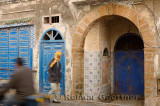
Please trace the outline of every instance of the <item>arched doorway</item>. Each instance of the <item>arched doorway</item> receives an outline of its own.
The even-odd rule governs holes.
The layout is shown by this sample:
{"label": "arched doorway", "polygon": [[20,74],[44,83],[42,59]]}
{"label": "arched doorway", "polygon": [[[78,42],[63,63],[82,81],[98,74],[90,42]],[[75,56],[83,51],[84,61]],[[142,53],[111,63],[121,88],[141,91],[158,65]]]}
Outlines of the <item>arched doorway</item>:
{"label": "arched doorway", "polygon": [[137,35],[132,33],[128,33],[124,35],[122,35],[117,41],[114,50],[114,93],[117,95],[132,95],[140,97],[144,97],[144,53],[143,48],[144,50],[144,45],[142,39]]}
{"label": "arched doorway", "polygon": [[[101,19],[106,16],[116,15],[117,16],[121,16],[129,20],[136,26],[138,30],[137,34],[141,33],[141,36],[144,42],[144,52],[145,54],[144,59],[145,57],[144,66],[144,79],[145,77],[144,86],[145,84],[144,92],[145,102],[150,97],[154,95],[154,97],[156,96],[156,92],[155,88],[152,87],[157,85],[156,80],[154,80],[155,76],[155,62],[154,64],[157,49],[151,47],[157,47],[157,46],[155,38],[154,33],[151,27],[152,26],[148,19],[143,15],[131,6],[132,7],[116,3],[107,3],[106,5],[100,6],[94,9],[83,17],[79,23],[77,25],[75,30],[74,31],[72,43],[72,59],[73,79],[73,95],[78,94],[76,93],[83,94],[84,92],[84,88],[83,83],[84,85],[84,80],[79,80],[84,78],[84,69],[81,67],[84,67],[84,42],[87,35],[88,31],[95,23]],[[112,40],[111,51],[113,54],[114,50],[114,45],[116,40],[117,42],[117,37],[113,36]],[[110,65],[114,67],[113,62],[112,61]],[[118,31],[123,29],[123,27],[120,27]],[[111,87],[111,91],[114,85],[112,83]],[[113,73],[113,69],[111,66],[112,73],[110,74],[115,74]],[[114,78],[111,77],[111,79],[114,83]],[[114,60],[112,56],[111,55],[111,60]],[[142,26],[146,25],[149,27],[144,27]],[[122,34],[118,34],[119,36],[123,34],[125,33],[122,33]],[[129,31],[125,32],[126,33],[131,31]],[[158,60],[156,60],[157,62],[158,64]],[[110,92],[113,93],[113,91]]]}
{"label": "arched doorway", "polygon": [[39,80],[40,82],[40,92],[44,92],[46,93],[50,91],[51,87],[50,88],[50,83],[48,81],[48,76],[47,67],[51,59],[53,59],[56,52],[57,51],[63,52],[62,53],[62,54],[60,62],[62,66],[61,68],[62,72],[61,70],[62,78],[60,83],[61,91],[61,95],[64,95],[65,93],[65,43],[64,39],[62,35],[58,30],[54,29],[50,29],[46,31],[43,35],[40,42],[40,64],[39,62],[40,70]]}

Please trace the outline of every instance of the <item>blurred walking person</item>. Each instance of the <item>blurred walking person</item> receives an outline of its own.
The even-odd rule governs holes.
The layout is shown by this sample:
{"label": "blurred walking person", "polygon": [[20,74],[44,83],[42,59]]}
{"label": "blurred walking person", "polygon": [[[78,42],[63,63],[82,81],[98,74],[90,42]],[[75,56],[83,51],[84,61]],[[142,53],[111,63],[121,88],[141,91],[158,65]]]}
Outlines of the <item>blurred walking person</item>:
{"label": "blurred walking person", "polygon": [[0,90],[0,94],[4,94],[5,93],[11,89],[15,89],[16,90],[16,94],[15,95],[8,98],[4,100],[3,101],[4,106],[7,106],[20,105],[25,103],[25,97],[29,96],[35,93],[35,92],[33,84],[33,78],[31,69],[27,68],[28,67],[23,66],[23,60],[21,58],[17,58],[16,60],[16,64],[15,66],[17,69],[13,74],[9,82],[8,83],[4,88]]}

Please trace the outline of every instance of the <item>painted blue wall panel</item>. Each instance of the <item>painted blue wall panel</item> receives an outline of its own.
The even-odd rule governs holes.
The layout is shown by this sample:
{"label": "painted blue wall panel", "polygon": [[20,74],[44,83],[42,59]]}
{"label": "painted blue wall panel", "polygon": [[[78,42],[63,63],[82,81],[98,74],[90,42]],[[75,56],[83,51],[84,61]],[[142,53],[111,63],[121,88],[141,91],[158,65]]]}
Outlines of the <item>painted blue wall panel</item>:
{"label": "painted blue wall panel", "polygon": [[8,42],[0,42],[0,47],[8,47]]}
{"label": "painted blue wall panel", "polygon": [[8,42],[8,37],[0,37],[0,42]]}
{"label": "painted blue wall panel", "polygon": [[20,48],[20,51],[23,51],[23,54],[25,52],[26,53],[27,52],[28,54],[29,48]]}
{"label": "painted blue wall panel", "polygon": [[8,58],[8,53],[1,53],[0,56],[0,58]]}
{"label": "painted blue wall panel", "polygon": [[26,54],[22,53],[21,52],[19,56],[23,58],[27,57],[28,59],[29,54],[28,53]]}
{"label": "painted blue wall panel", "polygon": [[18,33],[18,29],[13,29],[9,30],[10,37],[11,36],[18,36],[19,34]]}
{"label": "painted blue wall panel", "polygon": [[[0,30],[0,67],[6,69],[8,68],[8,48],[7,50],[8,46],[8,41],[7,30],[3,30],[2,33]],[[6,78],[6,74],[5,76],[6,72],[3,72],[6,70],[4,70],[0,70],[0,77]]]}
{"label": "painted blue wall panel", "polygon": [[8,35],[7,31],[1,31],[0,34],[0,36],[8,36]]}
{"label": "painted blue wall panel", "polygon": [[145,96],[144,95],[144,52],[142,51],[118,51],[120,52],[115,52],[114,67],[114,90],[115,94],[124,95],[133,95],[141,97]]}
{"label": "painted blue wall panel", "polygon": [[20,31],[19,42],[20,46],[19,44],[19,57],[23,58],[25,63],[25,66],[29,66],[29,62],[30,64],[29,59],[29,49],[30,51],[29,46],[29,31],[28,33],[27,29],[21,29]]}
{"label": "painted blue wall panel", "polygon": [[18,48],[18,41],[12,42],[14,41],[10,42],[9,41],[9,45],[10,49],[11,47],[15,47]]}
{"label": "painted blue wall panel", "polygon": [[0,52],[8,52],[8,48],[0,48]]}
{"label": "painted blue wall panel", "polygon": [[15,63],[15,58],[9,58],[9,62],[11,63]]}
{"label": "painted blue wall panel", "polygon": [[12,58],[18,57],[18,52],[14,53],[9,53],[9,57]]}
{"label": "painted blue wall panel", "polygon": [[29,34],[28,30],[22,30],[24,29],[20,30],[20,35],[26,36],[24,35],[28,36]]}
{"label": "painted blue wall panel", "polygon": [[[0,38],[1,36],[0,45],[0,55],[1,53],[0,64],[1,64],[0,67],[4,69],[8,69],[8,46],[9,48],[8,39],[8,35],[7,30],[2,30],[4,31],[0,31]],[[2,77],[6,79],[8,74],[9,73],[5,70],[0,70],[0,74],[1,72],[0,77]]]}
{"label": "painted blue wall panel", "polygon": [[9,52],[18,52],[18,48],[9,48]]}
{"label": "painted blue wall panel", "polygon": [[18,36],[10,36],[9,39],[11,41],[18,41]]}
{"label": "painted blue wall panel", "polygon": [[16,63],[10,63],[9,65],[9,69],[16,69],[15,64]]}
{"label": "painted blue wall panel", "polygon": [[24,61],[27,65],[29,63],[29,59],[27,58],[23,58]]}
{"label": "painted blue wall panel", "polygon": [[[2,69],[15,69],[15,58],[20,57],[22,57],[24,59],[25,65],[32,68],[32,54],[33,54],[32,50],[29,46],[30,38],[29,40],[30,28],[28,27],[21,27],[17,28],[13,28],[0,30],[0,64],[1,62],[0,67]],[[0,78],[1,79],[6,78],[4,79],[9,78],[13,71],[10,71],[0,70],[0,73],[2,72],[4,73],[0,74]]]}
{"label": "painted blue wall panel", "polygon": [[8,63],[4,64],[6,63],[2,63],[0,64],[0,68],[2,68],[7,69],[8,67]]}
{"label": "painted blue wall panel", "polygon": [[0,63],[4,63],[8,62],[8,58],[1,58],[0,61]]}
{"label": "painted blue wall panel", "polygon": [[20,41],[29,41],[29,37],[20,37]]}
{"label": "painted blue wall panel", "polygon": [[21,42],[20,41],[19,46],[24,47],[29,47],[29,43],[25,42]]}

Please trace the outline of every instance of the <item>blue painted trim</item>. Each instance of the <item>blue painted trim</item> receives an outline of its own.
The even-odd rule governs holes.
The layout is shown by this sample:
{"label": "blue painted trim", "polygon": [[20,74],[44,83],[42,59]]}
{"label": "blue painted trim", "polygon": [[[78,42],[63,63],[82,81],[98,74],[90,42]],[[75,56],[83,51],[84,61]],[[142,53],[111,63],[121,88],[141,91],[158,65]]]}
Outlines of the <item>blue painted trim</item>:
{"label": "blue painted trim", "polygon": [[34,49],[30,48],[30,55],[31,53],[30,60],[30,68],[33,69],[33,50]]}
{"label": "blue painted trim", "polygon": [[[41,47],[42,43],[64,43],[64,49],[66,46],[65,47],[65,42],[64,38],[59,30],[52,28],[47,30],[43,33],[43,34],[40,41],[39,46],[39,51],[40,49],[39,54],[39,92],[43,93],[42,92],[42,79],[43,81],[42,76],[42,69],[41,71],[42,67],[41,63],[42,63],[41,57],[42,45]],[[43,40],[43,38],[48,31],[52,31],[50,30],[56,30],[61,36],[63,40],[53,40],[55,41],[47,40]],[[65,76],[66,72],[65,74],[66,69],[66,65],[65,54],[65,49],[63,50],[64,54],[64,91],[62,95],[65,95]]]}
{"label": "blue painted trim", "polygon": [[49,41],[45,40],[47,41],[41,41],[41,43],[54,43],[52,42],[57,43],[64,43],[64,41],[60,40],[53,41],[47,40]]}

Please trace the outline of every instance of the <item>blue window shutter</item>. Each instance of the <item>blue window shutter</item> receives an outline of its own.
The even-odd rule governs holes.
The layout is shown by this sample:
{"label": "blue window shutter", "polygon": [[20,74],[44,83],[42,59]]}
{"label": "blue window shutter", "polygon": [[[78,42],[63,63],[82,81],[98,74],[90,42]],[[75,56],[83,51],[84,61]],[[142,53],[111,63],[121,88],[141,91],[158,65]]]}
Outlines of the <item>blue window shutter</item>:
{"label": "blue window shutter", "polygon": [[33,51],[32,53],[32,48],[29,47],[30,37],[30,26],[28,27],[24,27],[8,28],[0,30],[0,70],[0,79],[6,79],[10,78],[11,75],[13,71],[10,70],[10,71],[4,69],[15,69],[15,59],[18,57],[22,58],[24,61],[25,66],[32,68],[32,57]]}

